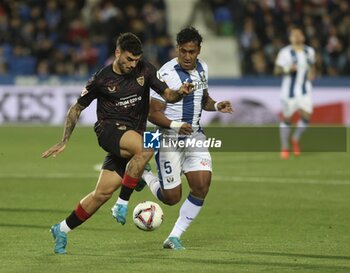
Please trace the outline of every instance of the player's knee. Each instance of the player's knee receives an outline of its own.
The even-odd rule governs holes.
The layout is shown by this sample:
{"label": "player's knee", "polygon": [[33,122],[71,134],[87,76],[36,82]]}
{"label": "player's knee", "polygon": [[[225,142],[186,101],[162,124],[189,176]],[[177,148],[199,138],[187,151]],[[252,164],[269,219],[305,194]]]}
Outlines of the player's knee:
{"label": "player's knee", "polygon": [[107,201],[112,197],[113,193],[113,191],[107,190],[95,190],[92,194],[94,199],[98,202],[103,203]]}
{"label": "player's knee", "polygon": [[146,164],[153,156],[154,152],[152,150],[142,151],[138,153],[136,153],[133,157],[134,160],[139,163],[143,163]]}
{"label": "player's knee", "polygon": [[197,187],[192,188],[192,194],[197,197],[201,198],[205,198],[209,190],[210,183],[203,183],[196,186]]}
{"label": "player's knee", "polygon": [[181,199],[181,194],[174,194],[170,195],[165,195],[163,199],[163,203],[170,206],[176,205]]}

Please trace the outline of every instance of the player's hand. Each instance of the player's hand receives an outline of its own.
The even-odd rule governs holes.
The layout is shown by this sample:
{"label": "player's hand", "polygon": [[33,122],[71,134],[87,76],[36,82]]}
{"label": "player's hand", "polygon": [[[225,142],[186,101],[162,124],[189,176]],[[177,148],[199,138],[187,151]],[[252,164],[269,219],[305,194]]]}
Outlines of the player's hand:
{"label": "player's hand", "polygon": [[222,112],[223,113],[232,113],[234,110],[232,106],[230,101],[222,101],[218,103],[217,106],[218,111]]}
{"label": "player's hand", "polygon": [[188,82],[184,82],[178,91],[179,94],[183,95],[187,95],[191,93],[192,93],[194,85],[193,84]]}
{"label": "player's hand", "polygon": [[298,72],[297,71],[297,64],[295,63],[293,63],[290,68],[289,72],[292,73]]}
{"label": "player's hand", "polygon": [[64,142],[59,142],[46,151],[42,153],[42,158],[47,158],[51,156],[55,157],[65,149],[66,145]]}
{"label": "player's hand", "polygon": [[180,135],[188,135],[192,134],[193,130],[191,124],[185,123],[180,127],[180,129],[178,133]]}

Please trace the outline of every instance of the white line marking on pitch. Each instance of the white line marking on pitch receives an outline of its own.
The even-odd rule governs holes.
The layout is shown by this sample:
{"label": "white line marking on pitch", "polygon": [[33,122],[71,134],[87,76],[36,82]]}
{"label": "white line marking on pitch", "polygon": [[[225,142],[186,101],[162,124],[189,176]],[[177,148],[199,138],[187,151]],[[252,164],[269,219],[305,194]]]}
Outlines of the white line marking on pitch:
{"label": "white line marking on pitch", "polygon": [[213,175],[213,180],[235,182],[261,183],[269,183],[292,184],[307,184],[334,185],[350,185],[350,181],[348,180],[333,180],[335,179],[327,180],[323,180],[295,177],[297,178],[275,177],[264,177],[242,176],[234,176],[230,177],[226,176],[217,176]]}

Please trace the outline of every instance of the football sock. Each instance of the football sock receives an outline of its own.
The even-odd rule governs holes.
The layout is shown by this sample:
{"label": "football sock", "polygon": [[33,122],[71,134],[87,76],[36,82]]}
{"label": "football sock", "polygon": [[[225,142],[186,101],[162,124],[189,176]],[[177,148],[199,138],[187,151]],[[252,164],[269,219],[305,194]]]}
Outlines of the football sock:
{"label": "football sock", "polygon": [[118,198],[118,199],[116,203],[119,204],[124,205],[128,205],[128,201],[124,200],[119,197]]}
{"label": "football sock", "polygon": [[66,233],[80,225],[92,216],[86,212],[82,207],[80,203],[79,202],[76,208],[65,220],[60,223],[60,230]]}
{"label": "football sock", "polygon": [[292,138],[297,141],[299,141],[302,135],[307,128],[309,124],[309,121],[305,119],[299,119],[298,123],[297,123],[295,131]]}
{"label": "football sock", "polygon": [[117,203],[120,204],[121,204],[123,203],[118,203],[123,200],[124,202],[123,204],[127,204],[129,200],[131,195],[134,190],[133,188],[125,187],[127,186],[123,185],[122,184],[119,196]]}
{"label": "football sock", "polygon": [[203,205],[204,201],[204,200],[194,196],[190,193],[187,198],[182,205],[179,212],[179,216],[175,224],[173,229],[170,234],[169,237],[175,237],[180,238],[181,236],[186,230],[194,219],[196,218],[200,211]]}
{"label": "football sock", "polygon": [[[118,200],[120,201],[120,199],[124,200],[125,201],[129,201],[130,197],[140,178],[136,178],[129,176],[126,172],[122,180],[122,184]],[[119,201],[116,202],[119,204],[121,204],[117,202]]]}
{"label": "football sock", "polygon": [[289,139],[291,128],[291,124],[288,122],[281,122],[280,125],[280,134],[281,148],[284,149],[288,149],[289,147]]}
{"label": "football sock", "polygon": [[122,180],[122,185],[132,189],[134,189],[138,183],[140,179],[139,177],[137,178],[132,177],[130,176],[126,173],[125,173]]}
{"label": "football sock", "polygon": [[60,231],[67,233],[72,230],[71,229],[70,227],[69,229],[69,225],[68,227],[66,220],[63,220],[60,224]]}
{"label": "football sock", "polygon": [[161,189],[160,183],[158,177],[152,174],[154,173],[150,172],[144,172],[143,176],[142,177],[147,184],[151,191],[154,196],[161,201],[165,200],[164,199],[162,194]]}

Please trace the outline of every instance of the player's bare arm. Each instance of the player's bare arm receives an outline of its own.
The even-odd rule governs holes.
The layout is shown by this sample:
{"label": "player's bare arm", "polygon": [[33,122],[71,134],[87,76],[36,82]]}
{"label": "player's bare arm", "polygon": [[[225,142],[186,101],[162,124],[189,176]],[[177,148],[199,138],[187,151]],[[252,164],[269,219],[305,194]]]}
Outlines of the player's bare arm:
{"label": "player's bare arm", "polygon": [[171,88],[166,88],[162,94],[161,95],[167,102],[171,103],[175,103],[179,101],[183,98],[183,96],[190,94],[193,90],[193,84],[189,83],[183,83],[179,90],[175,91],[170,89]]}
{"label": "player's bare arm", "polygon": [[297,65],[294,63],[289,67],[288,68],[277,65],[275,65],[274,70],[274,75],[278,76],[287,74],[294,73],[297,71]]}
{"label": "player's bare arm", "polygon": [[164,111],[166,108],[166,104],[163,102],[156,99],[151,99],[149,115],[148,119],[153,123],[158,126],[165,128],[171,128],[175,130],[180,134],[187,135],[191,134],[193,132],[192,127],[190,124],[183,122],[172,121],[165,116]]}
{"label": "player's bare arm", "polygon": [[55,157],[64,150],[69,139],[74,129],[82,110],[86,108],[85,107],[80,105],[78,102],[73,105],[70,108],[67,114],[66,120],[65,121],[64,130],[62,138],[60,142],[56,144],[46,151],[42,153],[42,158],[46,158],[52,155]]}
{"label": "player's bare arm", "polygon": [[232,113],[233,111],[233,109],[231,104],[229,101],[225,101],[217,102],[212,99],[209,95],[208,90],[204,90],[203,99],[203,110],[208,111],[219,111],[223,113]]}
{"label": "player's bare arm", "polygon": [[316,66],[313,64],[310,68],[308,73],[308,77],[307,75],[309,81],[313,81],[315,79],[316,75]]}

